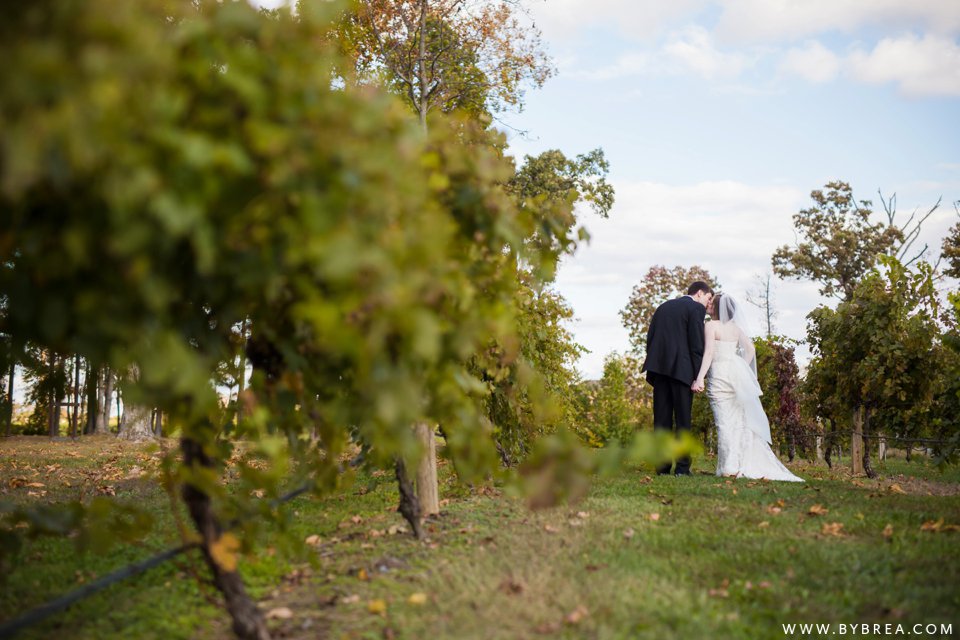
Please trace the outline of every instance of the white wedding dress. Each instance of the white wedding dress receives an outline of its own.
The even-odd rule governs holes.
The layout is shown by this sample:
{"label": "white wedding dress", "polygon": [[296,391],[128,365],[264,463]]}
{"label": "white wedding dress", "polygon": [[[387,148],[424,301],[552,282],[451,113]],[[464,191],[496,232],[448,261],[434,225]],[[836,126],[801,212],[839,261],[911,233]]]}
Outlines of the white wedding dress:
{"label": "white wedding dress", "polygon": [[772,450],[769,423],[760,400],[761,390],[754,373],[745,359],[738,354],[738,341],[715,340],[713,359],[707,374],[707,393],[716,422],[718,437],[718,463],[716,472],[717,476],[734,476],[748,478],[801,482],[805,481],[791,473],[782,463]]}

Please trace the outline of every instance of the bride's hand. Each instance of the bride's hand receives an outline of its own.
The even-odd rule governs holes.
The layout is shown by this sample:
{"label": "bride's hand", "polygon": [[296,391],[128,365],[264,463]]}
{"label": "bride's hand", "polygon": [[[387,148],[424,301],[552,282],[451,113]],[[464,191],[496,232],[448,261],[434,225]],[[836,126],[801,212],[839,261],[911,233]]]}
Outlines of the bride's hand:
{"label": "bride's hand", "polygon": [[691,390],[696,393],[703,391],[705,387],[704,380],[699,378],[693,382],[691,386]]}

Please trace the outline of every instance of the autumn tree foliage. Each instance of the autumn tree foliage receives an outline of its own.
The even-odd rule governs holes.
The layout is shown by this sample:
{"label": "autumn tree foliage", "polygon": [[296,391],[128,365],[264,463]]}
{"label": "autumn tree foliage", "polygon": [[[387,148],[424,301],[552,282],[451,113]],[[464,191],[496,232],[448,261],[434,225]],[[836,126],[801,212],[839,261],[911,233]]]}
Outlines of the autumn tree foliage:
{"label": "autumn tree foliage", "polygon": [[892,223],[870,221],[873,215],[872,202],[865,200],[856,201],[850,184],[840,181],[834,181],[810,193],[813,205],[793,215],[794,226],[800,238],[795,246],[784,245],[777,249],[772,258],[773,271],[778,277],[810,280],[819,283],[821,295],[850,299],[857,284],[876,264],[877,256],[888,252],[904,240],[904,233]]}
{"label": "autumn tree foliage", "polygon": [[[942,246],[942,259],[947,263],[943,274],[956,279],[960,279],[960,220],[950,228],[947,236],[943,239]],[[960,217],[960,201],[953,204]]]}
{"label": "autumn tree foliage", "polygon": [[665,301],[685,294],[689,285],[696,281],[704,281],[717,291],[720,287],[715,278],[703,267],[695,265],[689,267],[679,266],[668,268],[662,265],[652,266],[638,284],[634,286],[626,305],[620,312],[622,324],[627,329],[631,346],[635,353],[644,353],[646,346],[646,336],[650,321],[656,308]]}
{"label": "autumn tree foliage", "polygon": [[789,459],[793,462],[799,448],[802,455],[809,451],[811,425],[807,424],[801,412],[802,393],[800,387],[799,370],[795,355],[795,347],[786,339],[775,335],[764,338],[754,339],[757,354],[758,378],[763,392],[762,403],[770,421],[771,433],[776,447],[785,446]]}
{"label": "autumn tree foliage", "polygon": [[540,87],[555,71],[544,50],[539,30],[520,15],[516,3],[503,1],[477,2],[466,0],[361,0],[342,16],[340,27],[342,47],[352,56],[357,80],[391,86],[418,115],[424,127],[430,112],[448,113],[459,108],[477,116],[522,106],[525,87]]}

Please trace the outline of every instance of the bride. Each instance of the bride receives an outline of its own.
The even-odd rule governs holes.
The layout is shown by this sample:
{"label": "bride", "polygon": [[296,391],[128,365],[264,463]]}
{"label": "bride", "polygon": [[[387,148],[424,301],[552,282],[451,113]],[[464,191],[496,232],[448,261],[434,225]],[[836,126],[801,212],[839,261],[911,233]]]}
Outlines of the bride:
{"label": "bride", "polygon": [[745,331],[747,325],[733,298],[725,294],[716,294],[709,312],[714,321],[706,323],[704,355],[698,377],[690,387],[695,391],[703,391],[705,379],[709,382],[707,393],[715,419],[718,435],[718,459],[716,475],[800,482],[805,481],[790,472],[772,451],[769,423],[759,397],[762,393],[757,378],[755,347]]}

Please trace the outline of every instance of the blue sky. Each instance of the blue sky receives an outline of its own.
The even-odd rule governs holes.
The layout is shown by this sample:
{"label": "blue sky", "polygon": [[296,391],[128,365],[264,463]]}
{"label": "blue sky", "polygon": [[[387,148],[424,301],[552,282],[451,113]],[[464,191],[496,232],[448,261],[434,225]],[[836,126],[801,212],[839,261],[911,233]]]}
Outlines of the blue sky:
{"label": "blue sky", "polygon": [[[902,221],[916,208],[927,209],[943,196],[943,206],[927,221],[923,236],[936,260],[943,234],[958,219],[952,203],[960,197],[960,2],[949,0],[846,0],[791,2],[783,0],[678,0],[668,3],[657,0],[552,0],[527,3],[559,71],[542,89],[529,91],[523,113],[504,115],[504,121],[528,135],[510,134],[511,151],[520,156],[557,148],[572,156],[602,146],[611,164],[610,179],[617,191],[617,203],[607,221],[583,214],[593,239],[562,265],[556,286],[572,304],[578,320],[571,326],[578,341],[591,350],[578,364],[586,378],[599,377],[605,354],[629,348],[619,316],[632,288],[651,265],[703,265],[719,279],[725,291],[742,298],[756,276],[768,272],[773,249],[793,241],[791,215],[809,204],[809,192],[836,178],[850,182],[858,198],[871,199],[882,212],[877,191],[896,195]],[[805,334],[805,315],[822,301],[812,283],[774,281],[778,331],[799,340]]]}

